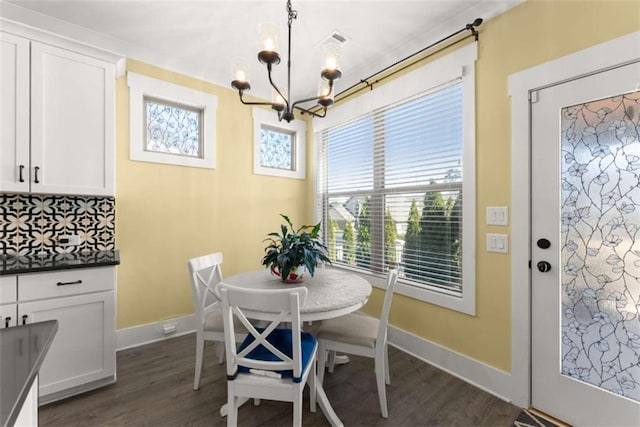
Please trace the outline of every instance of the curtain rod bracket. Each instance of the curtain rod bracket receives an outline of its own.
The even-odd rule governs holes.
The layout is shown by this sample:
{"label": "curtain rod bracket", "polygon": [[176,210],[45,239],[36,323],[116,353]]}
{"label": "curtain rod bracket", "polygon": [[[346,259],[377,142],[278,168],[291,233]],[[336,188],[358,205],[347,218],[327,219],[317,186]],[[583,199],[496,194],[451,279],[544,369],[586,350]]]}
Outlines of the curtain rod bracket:
{"label": "curtain rod bracket", "polygon": [[361,83],[365,84],[367,88],[368,87],[371,90],[373,90],[373,84],[369,83],[366,79],[361,79],[360,82]]}

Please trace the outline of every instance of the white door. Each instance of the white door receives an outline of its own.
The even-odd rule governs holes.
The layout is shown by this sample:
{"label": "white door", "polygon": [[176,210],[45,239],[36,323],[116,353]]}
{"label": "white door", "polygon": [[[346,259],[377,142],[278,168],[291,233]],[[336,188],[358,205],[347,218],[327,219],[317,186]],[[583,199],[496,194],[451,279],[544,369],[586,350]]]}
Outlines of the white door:
{"label": "white door", "polygon": [[640,426],[640,90],[640,64],[636,63],[540,90],[533,94],[531,107],[532,133],[531,159],[532,165],[531,235],[532,239],[532,406],[575,426]]}

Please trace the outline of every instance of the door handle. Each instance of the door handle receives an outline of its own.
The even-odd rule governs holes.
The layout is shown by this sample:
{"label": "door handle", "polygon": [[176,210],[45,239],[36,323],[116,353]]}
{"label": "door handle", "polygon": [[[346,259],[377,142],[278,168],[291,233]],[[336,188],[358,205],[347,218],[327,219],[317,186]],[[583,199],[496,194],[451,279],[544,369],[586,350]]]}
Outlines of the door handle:
{"label": "door handle", "polygon": [[539,271],[544,273],[550,271],[552,266],[551,265],[549,262],[545,261],[540,261],[537,263],[537,267]]}

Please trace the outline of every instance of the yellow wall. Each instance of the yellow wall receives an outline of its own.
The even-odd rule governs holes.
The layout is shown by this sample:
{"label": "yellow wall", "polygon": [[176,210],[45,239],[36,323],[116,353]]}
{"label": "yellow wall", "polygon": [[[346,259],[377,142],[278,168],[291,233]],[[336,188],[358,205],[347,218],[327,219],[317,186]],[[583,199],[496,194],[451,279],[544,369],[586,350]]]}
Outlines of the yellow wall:
{"label": "yellow wall", "polygon": [[[289,213],[296,223],[311,222],[313,218],[312,146],[308,137],[307,182],[252,175],[252,129],[251,108],[240,104],[236,92],[130,60],[127,64],[128,70],[207,91],[218,96],[217,137],[218,168],[210,170],[129,161],[128,114],[128,92],[125,79],[119,79],[117,89],[117,164],[116,239],[122,262],[118,272],[118,328],[130,327],[192,312],[186,262],[188,258],[216,250],[225,252],[225,275],[260,266],[264,235],[280,223],[278,212]],[[477,315],[473,317],[400,296],[395,296],[390,320],[393,325],[503,370],[510,371],[510,318],[510,256],[486,253],[484,249],[486,232],[509,233],[509,228],[485,226],[486,206],[510,206],[510,101],[507,95],[507,79],[510,74],[640,29],[640,1],[528,1],[485,23],[480,28],[479,57],[477,69]],[[371,314],[379,313],[382,293],[376,289],[366,309]]]}
{"label": "yellow wall", "polygon": [[[393,325],[505,371],[511,371],[511,308],[510,255],[488,253],[484,250],[486,233],[508,233],[510,228],[486,226],[486,206],[510,206],[510,107],[510,100],[507,94],[509,75],[628,33],[640,30],[640,1],[528,1],[485,23],[480,27],[479,58],[476,64],[476,132],[477,226],[476,245],[477,315],[473,317],[400,296],[394,297],[390,320]],[[381,310],[382,292],[376,290],[365,311],[376,316]]]}
{"label": "yellow wall", "polygon": [[129,59],[126,70],[211,93],[218,97],[217,118],[217,168],[213,170],[133,161],[129,160],[129,97],[125,76],[117,81],[116,100],[117,104],[116,245],[120,251],[121,263],[118,269],[117,329],[160,321],[167,318],[193,313],[187,263],[189,258],[221,250],[226,258],[222,269],[227,276],[240,271],[259,268],[264,246],[262,241],[268,232],[277,230],[281,221],[279,213],[288,214],[296,225],[313,221],[313,211],[309,196],[309,181],[253,175],[253,130],[252,109],[238,102],[237,92]]}

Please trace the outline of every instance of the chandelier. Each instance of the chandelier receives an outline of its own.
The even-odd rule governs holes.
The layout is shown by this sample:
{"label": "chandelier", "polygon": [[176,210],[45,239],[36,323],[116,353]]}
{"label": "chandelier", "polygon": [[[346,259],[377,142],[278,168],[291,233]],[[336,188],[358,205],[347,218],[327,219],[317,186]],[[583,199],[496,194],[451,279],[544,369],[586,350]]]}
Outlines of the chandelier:
{"label": "chandelier", "polygon": [[[325,117],[327,108],[334,103],[334,82],[343,75],[340,69],[341,53],[339,45],[334,42],[326,42],[323,46],[323,64],[321,68],[321,78],[318,88],[317,96],[296,101],[292,101],[291,96],[291,29],[293,20],[297,18],[297,11],[292,9],[291,0],[288,0],[286,7],[288,15],[288,46],[287,69],[287,89],[285,93],[275,84],[272,78],[272,67],[279,64],[281,60],[278,47],[278,34],[277,27],[272,24],[261,24],[260,29],[260,50],[258,54],[258,59],[261,63],[266,65],[269,82],[272,88],[272,102],[249,102],[244,100],[244,92],[250,90],[249,65],[243,61],[238,61],[233,65],[231,86],[238,90],[240,101],[246,105],[267,105],[277,112],[279,121],[284,120],[288,122],[294,119],[294,109],[316,117]],[[322,107],[322,114],[304,108],[299,105],[314,101]]]}

